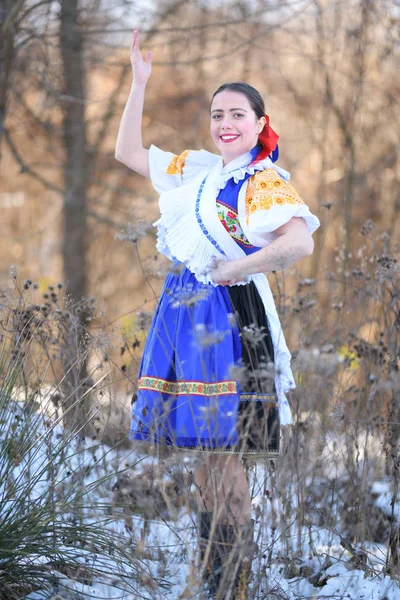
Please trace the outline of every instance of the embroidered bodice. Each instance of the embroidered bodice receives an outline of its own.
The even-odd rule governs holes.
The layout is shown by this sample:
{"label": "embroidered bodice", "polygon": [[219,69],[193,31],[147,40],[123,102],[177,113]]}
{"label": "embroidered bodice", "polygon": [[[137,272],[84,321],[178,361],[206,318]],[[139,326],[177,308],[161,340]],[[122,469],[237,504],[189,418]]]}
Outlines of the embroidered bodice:
{"label": "embroidered bodice", "polygon": [[[269,158],[259,162],[255,161],[260,150],[257,145],[250,151],[238,157],[222,168],[215,183],[219,190],[216,201],[216,205],[219,221],[232,238],[247,255],[259,250],[261,246],[255,245],[250,242],[244,231],[239,217],[238,198],[241,187],[248,181],[245,199],[245,225],[249,226],[249,220],[252,215],[269,211],[274,207],[281,207],[285,205],[306,205],[288,181],[290,174],[275,165]],[[166,170],[167,175],[178,176],[183,176],[186,168],[187,161],[191,151],[186,150],[180,156],[173,156]],[[201,228],[202,221],[198,219]]]}
{"label": "embroidered bodice", "polygon": [[204,150],[197,151],[186,150],[178,156],[162,151],[153,145],[149,150],[149,172],[155,189],[160,192],[160,218],[155,224],[158,228],[156,248],[170,258],[184,261],[203,283],[212,283],[210,266],[217,260],[230,258],[224,247],[228,242],[225,234],[229,233],[232,252],[235,256],[232,240],[238,252],[236,256],[252,254],[275,240],[278,235],[276,231],[293,217],[302,217],[311,233],[319,226],[319,222],[289,182],[290,174],[275,164],[269,157],[258,160],[260,149],[259,145],[223,166],[223,158]]}
{"label": "embroidered bodice", "polygon": [[296,204],[304,204],[292,186],[280,176],[275,168],[268,168],[264,170],[254,172],[253,164],[259,152],[259,147],[257,146],[248,153],[236,159],[227,165],[222,170],[219,184],[221,188],[216,201],[219,220],[231,236],[247,255],[259,250],[261,248],[250,243],[242,229],[238,215],[238,197],[241,186],[249,179],[246,193],[246,221],[248,221],[249,215],[257,210],[267,210],[273,206],[287,203]]}
{"label": "embroidered bodice", "polygon": [[[259,250],[260,246],[253,245],[247,238],[239,219],[238,200],[240,189],[245,182],[249,179],[246,191],[246,225],[248,225],[250,216],[258,211],[267,211],[276,206],[280,206],[289,204],[296,205],[305,204],[288,180],[289,174],[272,163],[270,159],[260,162],[255,161],[260,150],[259,146],[255,146],[252,150],[238,157],[223,167],[216,182],[219,191],[216,201],[216,205],[219,221],[232,238],[247,255]],[[182,154],[173,157],[166,171],[167,175],[183,175],[190,150],[185,150]],[[197,215],[200,227],[202,227],[201,218]]]}
{"label": "embroidered bodice", "polygon": [[249,254],[259,249],[251,244],[247,239],[240,225],[237,211],[232,208],[229,204],[225,204],[220,197],[216,202],[219,220],[225,229],[246,253]]}
{"label": "embroidered bodice", "polygon": [[221,223],[226,230],[246,254],[250,254],[260,249],[249,242],[240,224],[238,213],[238,196],[241,185],[248,179],[252,177],[251,173],[246,173],[243,178],[236,183],[233,177],[227,181],[224,188],[220,190],[219,194],[216,201],[218,216]]}

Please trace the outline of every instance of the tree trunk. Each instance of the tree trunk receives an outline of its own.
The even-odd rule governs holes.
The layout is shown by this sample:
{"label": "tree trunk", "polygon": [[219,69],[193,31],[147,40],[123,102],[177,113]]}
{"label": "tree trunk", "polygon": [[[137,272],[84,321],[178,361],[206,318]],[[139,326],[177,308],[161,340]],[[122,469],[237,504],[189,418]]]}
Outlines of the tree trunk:
{"label": "tree trunk", "polygon": [[4,132],[8,102],[10,85],[10,81],[15,55],[15,34],[16,36],[15,23],[16,19],[23,7],[25,0],[0,0],[0,160],[1,158],[1,144]]}
{"label": "tree trunk", "polygon": [[[82,32],[78,22],[79,18],[78,0],[61,0],[60,29],[60,44],[63,68],[64,87],[61,105],[63,113],[63,132],[65,156],[64,171],[64,190],[62,252],[66,293],[75,309],[70,310],[76,314],[77,326],[71,333],[74,338],[69,341],[69,364],[65,365],[67,369],[65,379],[67,386],[67,394],[64,400],[65,424],[71,428],[82,427],[87,417],[89,400],[82,400],[82,394],[88,390],[85,385],[87,377],[84,333],[88,315],[85,305],[79,303],[87,293],[87,274],[86,255],[88,239],[87,204],[89,173],[85,115],[85,81]],[[77,304],[81,306],[76,311]]]}
{"label": "tree trunk", "polygon": [[65,150],[64,180],[65,184],[63,245],[64,273],[67,292],[76,303],[87,293],[86,268],[87,224],[86,214],[87,204],[88,172],[88,156],[86,139],[84,74],[83,57],[83,43],[82,34],[78,24],[78,0],[61,0],[61,20],[60,35],[64,80],[64,97],[62,102],[64,146]]}

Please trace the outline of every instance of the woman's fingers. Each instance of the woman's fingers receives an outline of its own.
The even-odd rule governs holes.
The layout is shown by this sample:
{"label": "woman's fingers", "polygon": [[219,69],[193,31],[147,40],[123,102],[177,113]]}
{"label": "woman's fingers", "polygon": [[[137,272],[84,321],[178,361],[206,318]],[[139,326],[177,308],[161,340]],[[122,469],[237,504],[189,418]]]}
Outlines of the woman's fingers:
{"label": "woman's fingers", "polygon": [[[135,28],[133,33],[132,50],[132,54],[136,54],[136,56],[142,58],[140,51],[139,36],[139,34],[138,29]],[[148,64],[151,64],[152,56],[152,52],[147,50],[145,58],[145,62]]]}
{"label": "woman's fingers", "polygon": [[138,29],[135,28],[133,32],[132,51],[133,52],[140,52],[139,35]]}
{"label": "woman's fingers", "polygon": [[151,70],[152,52],[148,50],[143,57],[140,49],[139,36],[139,32],[137,28],[134,28],[133,35],[130,58],[131,65],[132,65],[134,81],[137,83],[145,83],[149,78],[151,74]]}
{"label": "woman's fingers", "polygon": [[135,49],[136,37],[136,29],[133,30],[132,39],[131,49],[132,53],[133,53]]}
{"label": "woman's fingers", "polygon": [[240,280],[238,279],[234,279],[230,280],[218,282],[218,285],[228,286],[237,284]]}

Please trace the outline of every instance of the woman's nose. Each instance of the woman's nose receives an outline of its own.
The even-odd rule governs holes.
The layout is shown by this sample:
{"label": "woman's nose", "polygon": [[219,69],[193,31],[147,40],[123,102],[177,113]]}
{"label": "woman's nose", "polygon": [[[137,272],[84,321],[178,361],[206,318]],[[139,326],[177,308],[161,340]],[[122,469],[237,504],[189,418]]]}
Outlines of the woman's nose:
{"label": "woman's nose", "polygon": [[229,116],[227,117],[223,117],[221,124],[221,128],[231,128],[231,121]]}

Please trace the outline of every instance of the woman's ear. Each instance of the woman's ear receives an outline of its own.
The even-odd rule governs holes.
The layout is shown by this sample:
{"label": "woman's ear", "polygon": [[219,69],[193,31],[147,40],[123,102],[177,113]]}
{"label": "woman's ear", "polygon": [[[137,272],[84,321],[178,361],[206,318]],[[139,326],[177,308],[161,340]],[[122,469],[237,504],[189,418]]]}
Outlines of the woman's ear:
{"label": "woman's ear", "polygon": [[266,118],[267,117],[263,116],[258,120],[258,134],[260,134],[264,127],[266,123]]}

